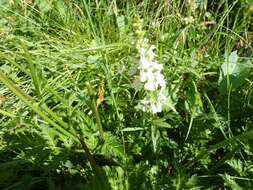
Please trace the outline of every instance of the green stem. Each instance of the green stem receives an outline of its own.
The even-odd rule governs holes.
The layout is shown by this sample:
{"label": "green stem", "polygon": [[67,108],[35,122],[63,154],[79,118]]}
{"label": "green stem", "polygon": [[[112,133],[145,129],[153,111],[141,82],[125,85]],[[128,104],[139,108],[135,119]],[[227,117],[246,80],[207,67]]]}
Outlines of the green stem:
{"label": "green stem", "polygon": [[96,104],[96,100],[94,95],[93,94],[93,90],[90,84],[88,83],[87,82],[88,92],[92,102],[92,106],[91,104],[92,109],[95,114],[97,127],[99,132],[100,138],[100,139],[103,143],[104,139],[104,134],[102,125],[100,117]]}
{"label": "green stem", "polygon": [[97,164],[96,164],[95,160],[91,154],[88,147],[83,139],[79,138],[79,140],[82,146],[89,161],[91,165],[91,169],[92,168],[94,173],[97,173],[99,171],[98,168]]}
{"label": "green stem", "polygon": [[187,140],[192,127],[193,122],[194,118],[192,113],[189,126],[185,140],[186,141]]}
{"label": "green stem", "polygon": [[36,70],[35,65],[29,52],[26,44],[24,43],[26,42],[22,42],[22,46],[25,54],[25,56],[29,65],[31,75],[32,79],[35,89],[35,91],[38,97],[41,98],[40,84],[39,81],[38,75]]}

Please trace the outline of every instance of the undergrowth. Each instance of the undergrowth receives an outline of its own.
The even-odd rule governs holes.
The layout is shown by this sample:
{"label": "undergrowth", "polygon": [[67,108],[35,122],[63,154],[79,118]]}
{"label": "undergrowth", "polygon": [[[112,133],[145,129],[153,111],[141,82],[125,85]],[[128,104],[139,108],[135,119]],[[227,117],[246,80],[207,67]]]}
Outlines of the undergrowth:
{"label": "undergrowth", "polygon": [[[252,78],[253,4],[251,0],[177,0],[173,1],[165,0],[156,1],[148,0],[61,0],[0,0],[0,188],[8,190],[13,189],[96,189],[178,189],[253,189],[253,131]],[[163,65],[163,74],[166,81],[167,109],[155,114],[136,109],[139,101],[145,97],[145,91],[136,88],[135,83],[139,57],[136,48],[136,29],[135,25],[138,20],[142,20],[142,28],[147,39],[156,47],[157,61]]]}

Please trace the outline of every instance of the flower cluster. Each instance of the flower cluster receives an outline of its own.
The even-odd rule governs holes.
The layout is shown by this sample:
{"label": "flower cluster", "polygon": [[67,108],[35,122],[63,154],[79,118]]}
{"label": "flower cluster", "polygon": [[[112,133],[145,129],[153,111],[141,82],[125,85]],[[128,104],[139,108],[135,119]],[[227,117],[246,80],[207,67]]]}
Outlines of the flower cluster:
{"label": "flower cluster", "polygon": [[139,75],[135,82],[137,87],[145,90],[145,95],[144,99],[140,100],[137,108],[142,110],[146,112],[150,112],[154,114],[162,111],[166,104],[167,104],[168,100],[166,92],[166,82],[162,73],[163,65],[158,63],[156,60],[155,47],[154,45],[150,45],[148,39],[145,38],[145,33],[142,28],[142,20],[138,18],[136,23],[134,25],[136,29],[137,40],[136,43],[136,49],[138,50],[139,58],[139,62],[138,67]]}
{"label": "flower cluster", "polygon": [[166,83],[164,79],[164,75],[161,72],[163,68],[162,64],[157,63],[155,59],[156,55],[154,52],[155,46],[153,45],[149,46],[148,44],[148,40],[144,38],[141,43],[139,42],[137,47],[140,57],[139,66],[138,68],[140,73],[139,78],[140,81],[143,85],[145,92],[146,90],[146,95],[144,99],[140,101],[137,107],[146,112],[151,112],[155,114],[156,113],[161,112],[167,100],[166,91]]}
{"label": "flower cluster", "polygon": [[[165,82],[163,74],[161,72],[163,68],[162,64],[157,63],[155,59],[156,55],[154,52],[155,47],[156,46],[152,45],[148,48],[145,48],[145,47],[144,43],[138,50],[140,55],[140,60],[138,70],[139,68],[140,74],[139,78],[140,82],[144,85],[144,90],[146,90],[146,95],[144,99],[140,101],[139,105],[137,106],[142,110],[148,112],[156,113],[161,112],[167,100],[166,91],[166,82]],[[144,39],[145,44],[148,40]]]}
{"label": "flower cluster", "polygon": [[154,59],[156,55],[153,50],[155,49],[155,48],[154,44],[147,49],[141,48],[139,49],[140,57],[140,64],[139,68],[140,72],[140,81],[144,83],[144,88],[149,91],[154,91],[160,89],[165,89],[166,85],[163,74],[161,74],[162,68],[163,70],[163,66],[162,64],[158,64]]}

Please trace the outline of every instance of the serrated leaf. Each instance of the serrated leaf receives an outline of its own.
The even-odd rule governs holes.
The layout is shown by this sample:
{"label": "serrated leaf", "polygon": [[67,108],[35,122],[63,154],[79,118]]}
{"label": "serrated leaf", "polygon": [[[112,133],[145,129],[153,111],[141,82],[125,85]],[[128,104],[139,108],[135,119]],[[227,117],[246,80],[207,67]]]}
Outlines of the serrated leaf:
{"label": "serrated leaf", "polygon": [[46,127],[42,127],[41,130],[42,128],[42,134],[45,139],[46,140],[48,145],[51,147],[56,147],[58,140],[57,138],[56,140],[57,133],[58,132],[54,130],[54,129]]}
{"label": "serrated leaf", "polygon": [[99,147],[97,151],[100,151],[97,153],[102,153],[104,155],[108,157],[118,157],[123,158],[124,156],[123,146],[122,145],[118,138],[110,133],[106,132],[108,133],[104,133],[104,143],[101,145]]}
{"label": "serrated leaf", "polygon": [[239,175],[243,175],[243,172],[244,168],[243,164],[241,160],[237,160],[233,159],[231,160],[229,160],[225,163],[228,163],[234,170],[238,172]]}
{"label": "serrated leaf", "polygon": [[236,182],[232,177],[233,176],[231,176],[227,174],[223,174],[225,175],[221,175],[224,181],[225,181],[225,185],[229,186],[231,189],[238,190],[242,190],[242,189]]}

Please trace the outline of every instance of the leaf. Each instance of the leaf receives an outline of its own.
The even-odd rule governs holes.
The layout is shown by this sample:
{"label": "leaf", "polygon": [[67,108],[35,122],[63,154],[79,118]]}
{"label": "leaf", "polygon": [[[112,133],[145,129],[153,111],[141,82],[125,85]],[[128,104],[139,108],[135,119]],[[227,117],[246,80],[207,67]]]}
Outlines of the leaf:
{"label": "leaf", "polygon": [[[45,114],[45,112],[39,107],[39,103],[34,100],[33,99],[32,97],[27,94],[22,90],[13,82],[7,77],[4,73],[0,72],[0,81],[14,94],[21,100],[29,107],[35,112],[45,121],[56,129],[59,133],[72,139],[77,142],[79,142],[78,138],[73,134],[58,124]],[[66,127],[69,126],[64,122],[51,110],[45,105],[44,108],[47,108],[46,112],[50,112],[51,117],[52,117],[62,124]]]}
{"label": "leaf", "polygon": [[213,145],[209,148],[201,151],[197,157],[192,161],[191,160],[188,164],[187,163],[188,167],[192,165],[197,161],[206,157],[212,153],[212,151],[213,151],[226,146],[234,143],[238,141],[245,141],[253,139],[253,130],[251,130],[239,135],[226,139]]}
{"label": "leaf", "polygon": [[186,108],[187,109],[190,111],[191,115],[190,121],[187,133],[185,140],[187,140],[188,137],[192,127],[194,118],[195,118],[202,113],[203,113],[203,105],[200,94],[197,89],[197,87],[194,81],[192,81],[191,86],[190,84],[189,89],[186,94],[188,100],[185,102]]}
{"label": "leaf", "polygon": [[123,168],[119,167],[114,167],[104,166],[103,168],[105,171],[111,186],[111,189],[126,189],[125,186],[126,179],[125,178],[125,172]]}
{"label": "leaf", "polygon": [[111,157],[118,157],[123,158],[124,156],[124,152],[122,144],[120,142],[117,137],[108,132],[106,133],[104,133],[104,144],[103,144],[99,146],[97,151],[100,151],[97,153],[101,153],[106,156]]}
{"label": "leaf", "polygon": [[45,126],[46,127],[42,127],[41,129],[43,137],[47,140],[47,145],[48,143],[49,147],[53,147],[52,148],[56,147],[58,141],[56,137],[57,137],[57,130],[56,132],[53,128],[49,128]]}
{"label": "leaf", "polygon": [[119,29],[121,35],[125,30],[125,18],[122,14],[121,16],[118,16],[116,22],[117,20],[117,25]]}
{"label": "leaf", "polygon": [[136,127],[128,127],[121,130],[121,131],[125,132],[129,132],[138,131],[146,130],[146,128]]}
{"label": "leaf", "polygon": [[[95,63],[99,62],[100,56],[96,55],[89,55],[87,58],[87,63],[91,64],[95,64]],[[87,65],[86,64],[86,66],[87,66]]]}
{"label": "leaf", "polygon": [[34,85],[35,89],[35,91],[38,97],[41,97],[40,86],[40,82],[36,68],[36,64],[34,63],[30,54],[28,50],[28,48],[26,44],[24,43],[26,42],[22,42],[22,44],[21,44],[23,48],[25,56],[29,65],[31,77],[32,77],[32,81]]}
{"label": "leaf", "polygon": [[227,174],[223,174],[225,175],[221,175],[224,181],[225,181],[225,185],[229,186],[231,189],[238,190],[242,190],[242,189],[236,182],[232,177],[233,176],[231,176]]}
{"label": "leaf", "polygon": [[197,184],[198,184],[198,180],[197,176],[194,175],[189,178],[187,180],[184,185],[186,187],[184,188],[195,190],[201,189],[201,187],[198,187]]}
{"label": "leaf", "polygon": [[182,83],[181,79],[173,82],[175,84],[170,84],[170,87],[168,89],[168,93],[167,95],[168,99],[165,105],[164,109],[167,110],[171,110],[175,113],[178,114],[178,113],[175,107],[178,102],[179,96],[178,96]]}
{"label": "leaf", "polygon": [[245,82],[246,79],[249,75],[250,68],[252,67],[251,63],[249,59],[245,59],[239,63],[238,60],[237,52],[235,51],[230,54],[230,55],[221,66],[221,69],[218,84],[219,82],[219,91],[223,94],[227,94],[228,89],[231,87],[231,90],[237,89],[242,86]]}
{"label": "leaf", "polygon": [[156,119],[152,121],[152,124],[160,128],[172,128],[172,126],[166,122],[165,123],[165,119]]}
{"label": "leaf", "polygon": [[65,1],[56,1],[55,3],[55,7],[59,13],[59,14],[62,18],[66,18],[68,16],[67,13],[68,11],[66,6],[64,2]]}
{"label": "leaf", "polygon": [[244,167],[242,161],[237,159],[231,159],[233,160],[228,160],[227,162],[234,170],[238,172],[238,174],[242,176],[244,172],[243,169],[244,171]]}
{"label": "leaf", "polygon": [[192,81],[192,82],[189,86],[189,88],[187,92],[186,91],[187,101],[184,103],[186,103],[186,107],[191,113],[192,117],[194,117],[194,118],[203,112],[203,106],[200,94],[198,91],[197,87],[194,81]]}
{"label": "leaf", "polygon": [[157,127],[158,126],[153,126],[152,124],[151,129],[151,137],[153,146],[153,150],[155,154],[158,150],[159,143],[160,137],[160,132]]}
{"label": "leaf", "polygon": [[232,64],[236,64],[238,62],[238,58],[239,58],[237,54],[237,51],[233,51],[228,58],[228,62],[230,62]]}
{"label": "leaf", "polygon": [[48,12],[52,9],[52,5],[51,1],[47,0],[37,0],[35,1],[40,10],[40,12],[42,15],[42,16]]}

